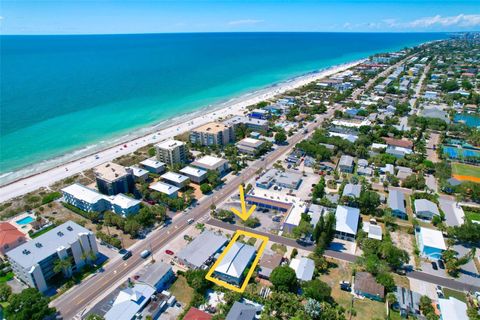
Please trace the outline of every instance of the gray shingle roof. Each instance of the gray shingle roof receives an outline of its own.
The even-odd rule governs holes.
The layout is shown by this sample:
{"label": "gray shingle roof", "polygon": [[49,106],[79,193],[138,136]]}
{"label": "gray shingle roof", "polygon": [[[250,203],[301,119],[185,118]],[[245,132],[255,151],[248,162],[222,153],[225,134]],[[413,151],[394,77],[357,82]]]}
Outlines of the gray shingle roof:
{"label": "gray shingle roof", "polygon": [[405,197],[403,193],[397,190],[391,189],[393,190],[389,190],[388,202],[388,206],[393,210],[399,211],[405,213],[406,213],[405,205],[404,200],[405,202]]}

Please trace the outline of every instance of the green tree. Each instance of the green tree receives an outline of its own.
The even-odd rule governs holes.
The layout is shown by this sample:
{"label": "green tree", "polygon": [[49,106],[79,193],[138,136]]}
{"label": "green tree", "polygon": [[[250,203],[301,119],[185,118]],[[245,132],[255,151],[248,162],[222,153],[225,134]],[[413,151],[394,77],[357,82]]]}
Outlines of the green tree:
{"label": "green tree", "polygon": [[[296,316],[299,310],[304,310],[301,303],[300,298],[297,294],[289,292],[278,292],[274,291],[265,302],[261,317],[262,320],[290,320]],[[302,319],[308,319],[306,318],[299,318]]]}
{"label": "green tree", "polygon": [[4,302],[8,300],[12,293],[12,289],[11,288],[8,284],[4,283],[0,283],[0,302]]}
{"label": "green tree", "polygon": [[9,305],[5,309],[5,315],[8,320],[42,320],[48,317],[53,316],[56,312],[56,308],[49,308],[49,299],[41,294],[37,289],[31,288],[27,288],[20,293],[11,295],[8,301]]}
{"label": "green tree", "polygon": [[322,281],[318,279],[313,279],[315,280],[308,281],[306,282],[302,285],[303,293],[305,297],[314,299],[320,302],[325,301],[326,301],[330,298],[331,294],[331,289],[329,285]]}
{"label": "green tree", "polygon": [[275,143],[280,144],[284,144],[286,142],[287,138],[287,136],[285,130],[281,129],[283,130],[278,131],[275,135],[274,140],[275,138]]}
{"label": "green tree", "polygon": [[71,273],[72,262],[70,257],[63,259],[56,259],[54,262],[54,266],[53,270],[56,274],[57,273],[63,272],[66,277],[71,277],[72,274]]}
{"label": "green tree", "polygon": [[272,272],[270,276],[270,280],[274,286],[275,290],[280,291],[291,292],[296,291],[298,284],[295,271],[288,266],[277,266]]}
{"label": "green tree", "polygon": [[200,189],[203,194],[208,194],[212,192],[212,188],[210,184],[206,183],[204,183],[200,185]]}
{"label": "green tree", "polygon": [[363,191],[360,195],[358,202],[359,203],[360,211],[364,214],[371,214],[375,212],[377,208],[380,204],[380,198],[377,192],[366,190],[368,191]]}
{"label": "green tree", "polygon": [[188,270],[185,274],[186,279],[188,284],[198,293],[203,293],[209,288],[210,288],[212,283],[205,278],[207,273],[207,270]]}

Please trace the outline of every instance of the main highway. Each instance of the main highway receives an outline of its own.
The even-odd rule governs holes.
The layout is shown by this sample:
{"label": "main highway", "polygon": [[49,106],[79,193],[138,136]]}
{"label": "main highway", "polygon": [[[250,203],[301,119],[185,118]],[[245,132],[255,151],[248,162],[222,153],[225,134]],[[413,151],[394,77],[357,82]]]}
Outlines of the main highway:
{"label": "main highway", "polygon": [[[105,265],[104,271],[86,279],[81,283],[51,302],[51,306],[56,307],[63,319],[70,319],[79,318],[103,295],[122,283],[126,277],[146,261],[140,257],[140,252],[147,249],[155,253],[190,226],[187,221],[192,218],[198,220],[209,214],[212,203],[220,203],[236,192],[239,185],[253,178],[259,168],[263,168],[274,163],[279,158],[287,153],[300,141],[309,136],[326,118],[331,118],[336,108],[330,108],[326,113],[316,117],[316,121],[288,138],[288,144],[278,146],[262,160],[258,160],[228,181],[219,189],[214,191],[212,195],[203,199],[186,214],[179,213],[173,218],[172,223],[166,227],[152,231],[146,238],[139,241],[130,248],[133,254],[131,258],[125,261],[117,257]],[[307,129],[308,133],[303,132]]]}

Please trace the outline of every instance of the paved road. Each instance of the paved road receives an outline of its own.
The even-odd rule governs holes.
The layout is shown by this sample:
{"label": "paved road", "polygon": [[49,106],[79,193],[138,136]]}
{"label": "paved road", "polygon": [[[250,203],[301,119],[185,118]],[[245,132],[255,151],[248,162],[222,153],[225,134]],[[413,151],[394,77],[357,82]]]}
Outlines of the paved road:
{"label": "paved road", "polygon": [[210,207],[212,203],[218,203],[224,200],[236,191],[240,184],[254,177],[258,169],[274,163],[277,159],[291,150],[295,144],[311,134],[315,128],[319,126],[325,119],[331,117],[336,109],[334,108],[328,110],[326,114],[317,116],[317,122],[309,124],[306,128],[310,132],[306,135],[303,130],[295,134],[288,139],[289,145],[279,146],[262,161],[260,159],[247,168],[239,175],[234,177],[219,190],[215,191],[213,195],[203,200],[192,209],[189,214],[178,214],[172,222],[172,224],[166,228],[155,230],[144,240],[139,241],[130,249],[134,255],[126,261],[124,261],[118,258],[113,260],[104,267],[105,271],[93,277],[86,280],[76,287],[53,301],[51,305],[57,308],[64,319],[71,319],[85,312],[85,310],[92,307],[90,304],[108,291],[113,290],[129,274],[145,262],[139,255],[141,251],[148,249],[154,252],[167,245],[169,241],[189,227],[187,220],[191,218],[197,220],[210,212]]}
{"label": "paved road", "polygon": [[[209,219],[206,224],[225,229],[235,231],[239,229],[244,230],[268,237],[270,241],[292,247],[313,252],[315,247],[313,245],[309,246],[303,246],[295,241],[295,240],[276,235],[271,234],[237,225],[227,223],[214,219]],[[406,276],[453,289],[461,291],[480,291],[480,286],[478,286],[462,283],[453,279],[444,278],[419,271],[409,271]],[[330,250],[325,250],[324,256],[353,263],[357,258],[357,256],[349,253],[341,252]]]}

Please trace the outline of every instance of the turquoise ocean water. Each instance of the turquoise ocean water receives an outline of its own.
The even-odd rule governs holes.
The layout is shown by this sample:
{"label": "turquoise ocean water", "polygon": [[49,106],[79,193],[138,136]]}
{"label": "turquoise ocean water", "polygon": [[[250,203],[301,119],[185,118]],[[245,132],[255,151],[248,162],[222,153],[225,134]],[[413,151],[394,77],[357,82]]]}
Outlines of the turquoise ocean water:
{"label": "turquoise ocean water", "polygon": [[433,40],[446,38],[445,34],[412,33],[408,34],[317,33],[210,33],[204,34],[90,35],[86,36],[1,36],[0,155],[0,174],[28,168],[43,161],[66,154],[87,146],[95,146],[143,127],[235,97],[305,73],[365,57],[373,53],[391,51]]}

